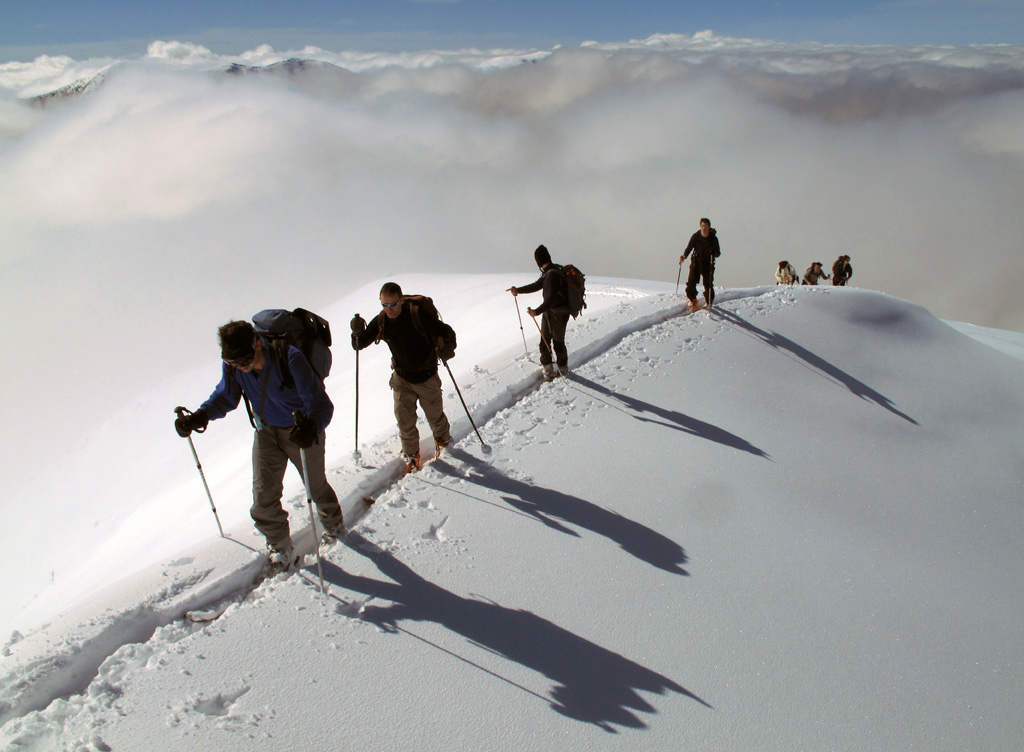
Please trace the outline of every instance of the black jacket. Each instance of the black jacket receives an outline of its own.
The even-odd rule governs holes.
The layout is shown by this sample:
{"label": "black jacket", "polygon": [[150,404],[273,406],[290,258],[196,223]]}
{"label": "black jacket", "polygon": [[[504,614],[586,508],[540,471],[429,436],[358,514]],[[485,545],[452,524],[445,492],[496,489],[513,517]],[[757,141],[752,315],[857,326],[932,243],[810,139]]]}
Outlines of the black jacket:
{"label": "black jacket", "polygon": [[562,265],[552,263],[543,270],[540,279],[526,286],[514,288],[518,294],[530,293],[543,290],[543,300],[541,304],[533,309],[537,314],[542,314],[548,311],[569,311],[569,305],[565,279],[561,271]]}
{"label": "black jacket", "polygon": [[695,232],[691,237],[688,245],[683,254],[684,260],[692,251],[691,265],[695,265],[707,262],[714,258],[718,258],[721,254],[717,233],[715,229],[711,228],[707,237],[703,236],[700,231]]}
{"label": "black jacket", "polygon": [[835,284],[849,280],[852,276],[852,266],[847,262],[836,261],[832,268],[834,283]]}
{"label": "black jacket", "polygon": [[[352,334],[353,347],[358,350],[382,340],[388,344],[392,354],[392,366],[399,376],[412,383],[422,383],[438,372],[436,345],[440,321],[422,306],[417,306],[418,312],[413,314],[412,307],[416,304],[406,299],[402,304],[402,310],[398,317],[391,319],[383,312],[368,323],[361,335]],[[413,316],[418,316],[420,327]]]}

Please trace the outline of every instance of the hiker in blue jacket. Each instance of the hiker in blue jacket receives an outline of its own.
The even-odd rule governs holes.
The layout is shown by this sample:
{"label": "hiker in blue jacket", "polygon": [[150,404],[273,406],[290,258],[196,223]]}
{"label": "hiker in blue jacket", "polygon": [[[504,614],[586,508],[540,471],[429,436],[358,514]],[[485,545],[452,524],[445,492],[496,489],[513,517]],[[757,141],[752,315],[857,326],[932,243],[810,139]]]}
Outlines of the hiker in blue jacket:
{"label": "hiker in blue jacket", "polygon": [[253,504],[250,511],[256,527],[266,538],[272,565],[291,566],[296,560],[287,514],[281,503],[284,475],[289,461],[302,473],[300,450],[304,449],[312,499],[316,503],[327,541],[341,537],[345,530],[337,495],[327,480],[325,469],[325,430],[333,416],[334,407],[320,380],[301,351],[292,345],[286,350],[288,379],[282,366],[272,354],[268,341],[257,335],[250,321],[232,321],[218,329],[222,360],[222,377],[214,391],[196,412],[181,415],[174,423],[179,435],[186,437],[193,431],[203,432],[211,420],[222,418],[235,409],[244,396],[251,408],[256,428],[253,446]]}
{"label": "hiker in blue jacket", "polygon": [[542,367],[542,377],[549,382],[557,377],[552,362],[552,349],[559,372],[563,375],[568,374],[568,360],[565,342],[565,332],[571,315],[565,276],[561,273],[562,265],[552,263],[548,249],[543,245],[539,245],[534,253],[535,260],[542,273],[540,278],[531,284],[520,287],[511,286],[508,290],[514,296],[543,290],[543,299],[541,304],[535,308],[527,308],[527,313],[532,317],[541,316],[540,362]]}

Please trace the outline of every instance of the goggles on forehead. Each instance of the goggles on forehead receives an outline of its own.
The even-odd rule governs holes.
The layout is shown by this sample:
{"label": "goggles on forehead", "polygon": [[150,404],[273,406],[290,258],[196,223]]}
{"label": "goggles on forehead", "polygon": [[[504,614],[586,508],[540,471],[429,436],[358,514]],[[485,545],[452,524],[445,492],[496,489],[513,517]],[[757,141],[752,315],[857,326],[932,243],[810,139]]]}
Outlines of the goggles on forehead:
{"label": "goggles on forehead", "polygon": [[252,349],[247,353],[236,357],[222,357],[223,361],[229,365],[239,368],[244,368],[249,366],[254,360],[256,354],[255,350],[258,339],[254,339],[251,346]]}

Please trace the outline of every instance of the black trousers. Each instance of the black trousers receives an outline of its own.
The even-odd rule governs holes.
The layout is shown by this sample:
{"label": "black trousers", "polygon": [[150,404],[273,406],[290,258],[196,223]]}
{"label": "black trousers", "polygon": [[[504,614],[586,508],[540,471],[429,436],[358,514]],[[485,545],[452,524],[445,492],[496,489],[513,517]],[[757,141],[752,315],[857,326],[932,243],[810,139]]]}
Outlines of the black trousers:
{"label": "black trousers", "polygon": [[686,297],[691,300],[695,300],[697,293],[697,284],[702,276],[706,303],[711,304],[714,298],[713,278],[714,274],[714,262],[712,258],[699,259],[695,256],[691,260],[685,290]]}
{"label": "black trousers", "polygon": [[540,361],[541,365],[552,363],[552,353],[548,345],[553,349],[557,365],[560,369],[567,367],[567,352],[565,344],[565,333],[570,315],[568,311],[550,310],[542,313],[541,324]]}

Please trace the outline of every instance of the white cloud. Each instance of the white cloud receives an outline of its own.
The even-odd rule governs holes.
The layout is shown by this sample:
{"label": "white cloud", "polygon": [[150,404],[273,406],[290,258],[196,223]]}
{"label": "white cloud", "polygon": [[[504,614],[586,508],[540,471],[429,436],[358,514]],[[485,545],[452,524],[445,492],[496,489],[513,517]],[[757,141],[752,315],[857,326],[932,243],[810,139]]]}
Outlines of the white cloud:
{"label": "white cloud", "polygon": [[174,41],[167,42],[161,41],[155,41],[147,48],[147,57],[160,60],[173,61],[184,64],[193,65],[200,63],[206,63],[217,58],[209,49],[197,44]]}
{"label": "white cloud", "polygon": [[190,45],[159,44],[145,60],[119,65],[95,93],[35,110],[13,100],[22,89],[88,65],[51,59],[7,73],[8,96],[0,101],[0,315],[31,322],[8,333],[7,350],[19,354],[2,374],[3,393],[19,395],[5,418],[4,476],[48,441],[54,421],[75,436],[155,379],[208,361],[216,325],[266,306],[318,305],[366,282],[406,271],[532,273],[532,248],[544,241],[556,257],[595,275],[675,280],[679,251],[701,216],[710,216],[722,237],[721,285],[735,287],[771,282],[779,258],[799,267],[851,254],[856,284],[911,298],[945,317],[1024,330],[1021,202],[1024,197],[1024,52],[1019,48],[858,48],[734,41],[708,33],[556,51],[466,51],[376,55],[304,50],[306,56],[332,65],[291,74],[225,75],[227,64],[273,64],[296,55],[264,47],[229,59]]}

